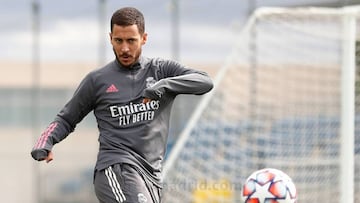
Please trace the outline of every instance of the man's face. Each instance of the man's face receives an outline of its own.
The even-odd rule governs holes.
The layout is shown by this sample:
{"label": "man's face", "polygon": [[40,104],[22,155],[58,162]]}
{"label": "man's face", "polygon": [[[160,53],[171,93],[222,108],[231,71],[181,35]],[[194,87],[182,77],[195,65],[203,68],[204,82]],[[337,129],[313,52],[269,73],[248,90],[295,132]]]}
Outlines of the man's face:
{"label": "man's face", "polygon": [[124,26],[114,25],[113,30],[110,34],[110,38],[113,49],[116,56],[121,65],[125,67],[129,67],[136,62],[141,54],[142,49],[142,45],[144,45],[147,39],[147,34],[145,33],[142,35],[139,33],[137,25]]}

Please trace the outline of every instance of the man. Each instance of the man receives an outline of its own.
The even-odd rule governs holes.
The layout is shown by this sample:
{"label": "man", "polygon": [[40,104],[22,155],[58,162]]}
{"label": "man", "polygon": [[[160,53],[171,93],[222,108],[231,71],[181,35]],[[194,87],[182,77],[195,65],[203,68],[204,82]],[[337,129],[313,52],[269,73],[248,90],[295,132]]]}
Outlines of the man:
{"label": "man", "polygon": [[134,8],[126,7],[116,11],[111,18],[111,26],[110,39],[116,59],[103,67],[89,73],[82,81],[72,97],[40,137],[31,152],[32,157],[36,160],[50,162],[53,158],[52,147],[65,138],[74,130],[76,125],[92,110],[97,120],[99,131],[99,140],[100,146],[94,173],[94,184],[96,195],[101,203],[116,203],[120,202],[135,203],[161,203],[161,169],[166,147],[171,107],[175,98],[179,94],[203,94],[211,90],[213,86],[211,79],[205,73],[188,68],[174,61],[157,58],[148,58],[141,56],[141,49],[147,40],[144,23],[144,18],[141,12]]}

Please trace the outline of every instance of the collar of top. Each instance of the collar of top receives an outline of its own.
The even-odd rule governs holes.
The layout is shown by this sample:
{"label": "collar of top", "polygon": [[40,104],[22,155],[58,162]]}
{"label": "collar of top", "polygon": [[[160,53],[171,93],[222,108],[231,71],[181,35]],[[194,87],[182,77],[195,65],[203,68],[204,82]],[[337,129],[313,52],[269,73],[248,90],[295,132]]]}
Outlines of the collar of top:
{"label": "collar of top", "polygon": [[118,66],[121,70],[137,70],[141,68],[141,64],[143,60],[144,60],[142,56],[140,56],[137,61],[130,66],[131,67],[126,67],[122,66],[118,60],[116,59],[115,61]]}

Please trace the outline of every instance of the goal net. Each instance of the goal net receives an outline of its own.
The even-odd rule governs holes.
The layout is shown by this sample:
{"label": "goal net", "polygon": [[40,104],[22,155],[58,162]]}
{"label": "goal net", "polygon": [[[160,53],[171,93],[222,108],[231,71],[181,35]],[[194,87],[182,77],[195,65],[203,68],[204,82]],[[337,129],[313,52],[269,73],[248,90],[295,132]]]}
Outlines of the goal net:
{"label": "goal net", "polygon": [[[205,96],[175,145],[170,152],[164,168],[164,203],[241,203],[242,184],[253,171],[267,167],[280,169],[292,177],[298,191],[298,202],[319,202],[336,203],[340,202],[344,185],[342,179],[343,166],[345,162],[341,160],[344,151],[342,129],[348,123],[356,129],[346,137],[354,137],[355,147],[348,161],[350,168],[355,162],[353,183],[347,191],[354,191],[354,202],[360,202],[360,113],[356,107],[356,113],[348,112],[350,117],[343,113],[344,89],[351,92],[352,88],[343,88],[344,80],[351,80],[344,77],[344,66],[353,62],[347,55],[355,55],[354,51],[348,49],[359,37],[359,10],[354,9],[306,8],[262,8],[254,13],[237,38],[234,50],[218,73],[213,91]],[[344,122],[344,117],[349,118],[350,122]]]}

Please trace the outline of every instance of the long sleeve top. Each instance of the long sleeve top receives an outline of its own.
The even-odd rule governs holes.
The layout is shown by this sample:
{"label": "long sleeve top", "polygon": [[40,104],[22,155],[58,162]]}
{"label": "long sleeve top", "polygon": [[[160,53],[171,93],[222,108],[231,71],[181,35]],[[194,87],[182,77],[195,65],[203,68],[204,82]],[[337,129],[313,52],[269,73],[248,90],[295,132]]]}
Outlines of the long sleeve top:
{"label": "long sleeve top", "polygon": [[[206,93],[212,89],[213,85],[212,81],[206,73],[186,67],[174,61],[155,58],[140,57],[137,63],[130,67],[124,68],[115,60],[106,65],[87,74],[78,87],[72,97],[57,115],[40,137],[31,152],[34,159],[39,160],[43,159],[55,144],[67,137],[74,130],[76,125],[92,110],[96,118],[99,131],[99,150],[95,170],[100,170],[117,163],[127,163],[135,166],[157,183],[161,184],[161,170],[167,144],[171,108],[175,97],[179,94],[191,94],[200,95]],[[151,98],[149,102],[143,104],[143,98]]]}

